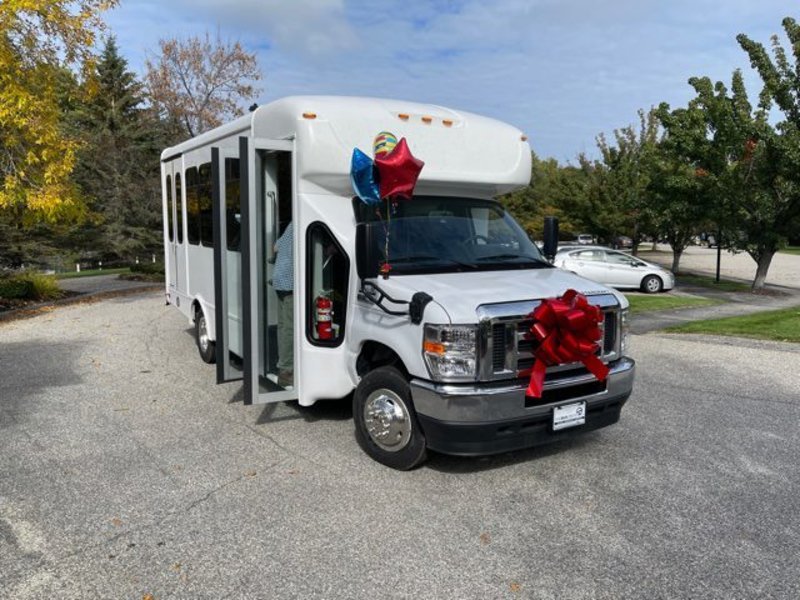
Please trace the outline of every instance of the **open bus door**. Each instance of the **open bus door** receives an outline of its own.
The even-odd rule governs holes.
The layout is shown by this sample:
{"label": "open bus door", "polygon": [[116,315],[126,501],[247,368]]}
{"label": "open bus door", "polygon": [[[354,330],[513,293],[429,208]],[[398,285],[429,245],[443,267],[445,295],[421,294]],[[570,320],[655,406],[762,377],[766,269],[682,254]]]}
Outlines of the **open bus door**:
{"label": "open bus door", "polygon": [[[294,191],[279,189],[279,163],[292,165],[293,141],[239,137],[239,155],[224,149],[212,148],[214,255],[217,379],[218,383],[242,379],[245,404],[256,404],[296,399],[298,376],[294,376],[293,385],[278,385],[277,359],[277,296],[271,285],[272,255],[278,229],[279,205],[278,198]],[[298,373],[299,357],[294,355],[294,372]],[[294,209],[294,197],[288,199],[289,211]],[[295,318],[291,326],[297,331]]]}

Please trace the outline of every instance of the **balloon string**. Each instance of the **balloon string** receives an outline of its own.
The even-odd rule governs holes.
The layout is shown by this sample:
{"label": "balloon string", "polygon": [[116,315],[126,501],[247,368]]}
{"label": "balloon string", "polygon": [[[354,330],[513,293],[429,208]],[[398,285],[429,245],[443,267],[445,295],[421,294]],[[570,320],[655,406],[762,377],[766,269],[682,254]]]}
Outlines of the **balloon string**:
{"label": "balloon string", "polygon": [[387,216],[385,238],[385,263],[388,270],[389,264],[389,248],[390,232],[391,212],[389,204],[391,202],[387,196]]}

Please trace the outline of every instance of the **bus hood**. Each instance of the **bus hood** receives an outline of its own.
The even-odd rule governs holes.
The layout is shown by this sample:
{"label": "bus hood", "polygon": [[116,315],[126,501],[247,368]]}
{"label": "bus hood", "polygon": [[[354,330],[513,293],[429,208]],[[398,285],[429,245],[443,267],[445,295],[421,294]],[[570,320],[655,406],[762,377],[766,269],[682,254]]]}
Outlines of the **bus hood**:
{"label": "bus hood", "polygon": [[613,294],[623,308],[628,306],[628,301],[623,295],[600,284],[557,268],[536,269],[409,275],[395,275],[386,280],[378,279],[377,284],[391,296],[398,299],[410,299],[413,294],[419,291],[428,293],[448,314],[452,323],[475,323],[477,318],[476,310],[480,305],[558,297],[571,288],[586,295]]}

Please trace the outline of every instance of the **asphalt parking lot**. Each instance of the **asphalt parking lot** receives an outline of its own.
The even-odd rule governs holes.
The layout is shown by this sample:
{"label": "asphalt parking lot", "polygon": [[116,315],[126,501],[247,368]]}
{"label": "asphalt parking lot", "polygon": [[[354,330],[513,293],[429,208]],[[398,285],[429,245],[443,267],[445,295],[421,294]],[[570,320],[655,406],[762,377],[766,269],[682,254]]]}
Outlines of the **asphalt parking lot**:
{"label": "asphalt parking lot", "polygon": [[618,425],[557,445],[480,460],[434,456],[418,470],[401,474],[373,462],[357,448],[347,403],[327,403],[303,410],[292,404],[243,407],[235,384],[215,386],[213,368],[199,362],[187,322],[155,292],[86,305],[67,306],[31,319],[0,323],[0,598],[416,598],[796,598],[800,596],[800,433],[800,353],[794,345],[655,333],[634,336],[633,353],[638,362],[637,385]]}

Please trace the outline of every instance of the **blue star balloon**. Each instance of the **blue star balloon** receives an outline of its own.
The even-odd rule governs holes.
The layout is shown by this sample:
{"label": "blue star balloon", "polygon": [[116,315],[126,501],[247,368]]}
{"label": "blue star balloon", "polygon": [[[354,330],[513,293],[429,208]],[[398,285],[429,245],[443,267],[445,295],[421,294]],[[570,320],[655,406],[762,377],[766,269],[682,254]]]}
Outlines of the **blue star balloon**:
{"label": "blue star balloon", "polygon": [[356,147],[353,152],[351,164],[351,180],[354,192],[366,205],[379,205],[381,202],[378,184],[375,178],[375,174],[373,160]]}

